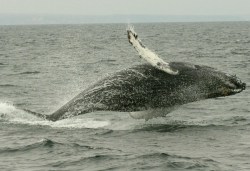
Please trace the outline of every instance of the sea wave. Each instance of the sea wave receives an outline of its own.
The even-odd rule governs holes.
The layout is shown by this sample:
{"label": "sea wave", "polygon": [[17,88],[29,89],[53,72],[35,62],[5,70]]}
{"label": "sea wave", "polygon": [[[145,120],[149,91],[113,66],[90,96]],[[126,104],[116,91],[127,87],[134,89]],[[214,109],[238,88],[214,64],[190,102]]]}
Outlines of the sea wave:
{"label": "sea wave", "polygon": [[0,87],[18,87],[18,85],[10,84],[0,84]]}
{"label": "sea wave", "polygon": [[207,125],[199,125],[199,123],[195,124],[186,123],[184,124],[179,123],[172,124],[169,123],[165,124],[160,124],[144,125],[143,127],[139,128],[133,130],[133,132],[139,132],[143,131],[156,132],[171,132],[180,131],[184,129],[200,129],[198,130],[204,129],[208,129],[225,128],[229,128],[232,126],[222,125],[209,124]]}
{"label": "sea wave", "polygon": [[59,143],[58,143],[49,139],[41,139],[43,140],[26,145],[15,147],[8,147],[0,148],[0,153],[4,153],[19,152],[24,152],[35,149],[43,147],[48,147],[48,148],[52,147],[57,144],[61,144]]}
{"label": "sea wave", "polygon": [[24,152],[29,151],[34,149],[47,148],[52,148],[56,146],[58,147],[60,146],[63,148],[72,148],[82,150],[113,150],[111,149],[110,149],[102,147],[97,147],[83,144],[75,143],[63,142],[65,143],[58,142],[54,140],[45,138],[44,138],[40,140],[32,143],[19,146],[11,147],[1,147],[0,149],[0,153],[5,153],[20,152]]}
{"label": "sea wave", "polygon": [[[137,156],[137,159],[141,159],[146,160],[151,159],[149,160],[154,161],[157,166],[163,166],[170,169],[170,168],[175,169],[186,169],[190,170],[205,169],[205,168],[209,170],[218,170],[220,169],[219,162],[216,161],[210,158],[198,157],[191,157],[183,155],[179,155],[167,153],[163,153],[159,152],[160,153],[155,152],[157,153],[150,153]],[[151,166],[155,165],[153,164],[155,163],[151,163]]]}
{"label": "sea wave", "polygon": [[41,72],[37,71],[25,71],[27,72],[22,72],[18,74],[24,75],[22,74],[39,74]]}

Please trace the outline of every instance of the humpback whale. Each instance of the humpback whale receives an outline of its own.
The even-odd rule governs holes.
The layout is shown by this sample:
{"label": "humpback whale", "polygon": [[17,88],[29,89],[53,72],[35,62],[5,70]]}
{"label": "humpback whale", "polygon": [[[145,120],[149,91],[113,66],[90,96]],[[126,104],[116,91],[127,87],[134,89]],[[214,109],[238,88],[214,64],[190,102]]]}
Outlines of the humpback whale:
{"label": "humpback whale", "polygon": [[139,54],[140,57],[146,60],[149,64],[143,64],[131,67],[114,73],[100,80],[83,91],[56,111],[50,115],[41,114],[27,110],[28,112],[48,120],[55,121],[63,119],[96,111],[108,111],[129,112],[131,117],[138,119],[143,119],[147,120],[155,117],[164,116],[179,106],[188,103],[204,99],[220,97],[232,95],[242,92],[246,88],[246,84],[236,77],[237,76],[227,74],[211,67],[184,62],[167,62],[163,60],[156,54],[143,45],[137,34],[132,27],[128,27],[127,34],[129,42]]}

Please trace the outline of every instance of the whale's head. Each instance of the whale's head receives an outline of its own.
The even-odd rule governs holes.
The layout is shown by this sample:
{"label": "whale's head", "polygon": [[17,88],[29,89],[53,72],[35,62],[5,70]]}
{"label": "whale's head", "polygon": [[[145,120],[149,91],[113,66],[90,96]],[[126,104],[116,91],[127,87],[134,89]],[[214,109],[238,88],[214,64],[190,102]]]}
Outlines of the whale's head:
{"label": "whale's head", "polygon": [[207,80],[208,82],[207,88],[209,93],[208,92],[208,97],[211,98],[225,96],[233,95],[242,92],[246,87],[246,83],[242,82],[236,75],[230,75],[219,71],[213,70],[215,71],[211,72],[211,76],[208,78],[211,80]]}
{"label": "whale's head", "polygon": [[184,78],[185,82],[189,82],[186,79],[190,80],[190,84],[198,85],[197,91],[201,94],[203,94],[204,98],[212,98],[233,95],[242,92],[246,87],[246,83],[242,82],[236,75],[232,75],[219,71],[216,69],[211,67],[198,65],[194,65],[185,63],[174,63],[173,66],[180,71],[180,76]]}

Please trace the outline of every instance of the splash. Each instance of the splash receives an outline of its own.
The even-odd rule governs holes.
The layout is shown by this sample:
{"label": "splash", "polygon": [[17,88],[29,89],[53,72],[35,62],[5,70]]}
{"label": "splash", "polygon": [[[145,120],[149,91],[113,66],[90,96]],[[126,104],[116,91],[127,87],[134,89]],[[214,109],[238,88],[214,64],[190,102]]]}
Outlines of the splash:
{"label": "splash", "polygon": [[83,128],[98,129],[117,130],[121,131],[139,129],[143,128],[146,125],[145,120],[136,120],[130,117],[128,112],[109,112],[105,111],[95,112],[83,115],[73,117],[61,120],[55,122],[41,119],[42,118],[37,117],[30,113],[21,109],[19,109],[10,103],[6,103],[0,102],[0,122],[4,122],[10,124],[22,124],[38,126],[48,126],[54,128],[60,128],[79,129]]}
{"label": "splash", "polygon": [[13,122],[29,120],[30,121],[38,120],[42,120],[41,118],[37,118],[37,117],[22,110],[17,108],[12,104],[10,103],[0,102],[0,120],[5,121],[13,121]]}
{"label": "splash", "polygon": [[91,113],[70,118],[59,120],[55,122],[44,120],[18,108],[13,105],[14,104],[0,102],[0,123],[15,124],[19,124],[39,126],[48,126],[55,129],[59,128],[78,129],[86,128],[91,129],[102,129],[118,131],[160,131],[165,132],[187,128],[203,128],[205,129],[210,127],[221,126],[230,126],[243,125],[248,124],[248,119],[241,117],[233,118],[233,122],[230,118],[233,116],[226,116],[222,118],[222,116],[213,116],[205,114],[199,113],[199,117],[193,117],[192,113],[196,113],[195,110],[190,109],[190,113],[187,113],[187,108],[181,109],[176,112],[173,112],[173,115],[168,115],[163,118],[155,118],[145,122],[143,119],[139,120],[131,118],[127,112],[110,112],[104,111]]}
{"label": "splash", "polygon": [[14,104],[0,102],[0,121],[2,122],[18,124],[38,125],[39,126],[49,126],[55,128],[101,128],[109,125],[111,121],[105,120],[97,120],[93,118],[80,118],[76,117],[62,120],[55,122],[44,120],[31,114],[30,113],[23,110],[19,109],[13,105]]}

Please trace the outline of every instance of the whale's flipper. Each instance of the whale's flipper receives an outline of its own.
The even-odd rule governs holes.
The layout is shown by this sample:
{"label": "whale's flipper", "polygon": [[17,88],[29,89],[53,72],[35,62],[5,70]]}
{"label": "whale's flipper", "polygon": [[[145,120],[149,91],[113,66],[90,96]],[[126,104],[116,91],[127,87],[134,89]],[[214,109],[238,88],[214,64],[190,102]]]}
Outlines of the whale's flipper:
{"label": "whale's flipper", "polygon": [[141,57],[151,64],[153,66],[156,68],[165,72],[172,75],[176,75],[178,74],[178,70],[174,70],[170,67],[169,63],[168,63],[164,61],[160,58],[153,52],[143,45],[140,39],[139,39],[137,34],[134,30],[132,26],[128,26],[127,31],[129,41],[137,51]]}

